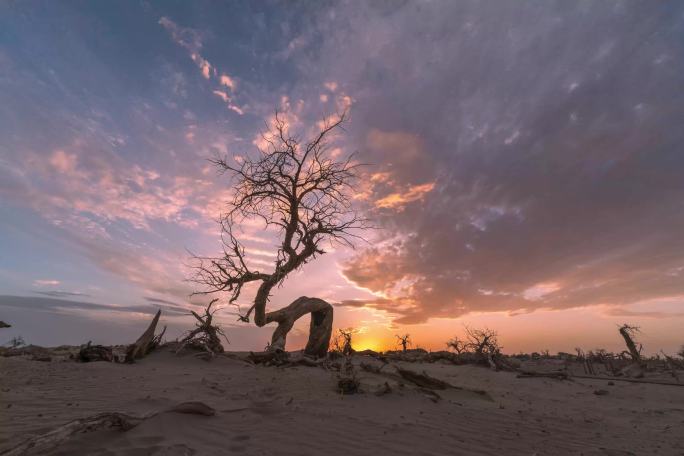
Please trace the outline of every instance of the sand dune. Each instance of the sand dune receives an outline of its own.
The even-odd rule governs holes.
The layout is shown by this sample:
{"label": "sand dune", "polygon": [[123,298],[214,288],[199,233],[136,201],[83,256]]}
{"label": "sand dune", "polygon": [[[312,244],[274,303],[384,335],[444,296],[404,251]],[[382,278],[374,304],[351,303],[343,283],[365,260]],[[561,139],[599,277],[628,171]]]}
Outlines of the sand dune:
{"label": "sand dune", "polygon": [[[183,401],[201,401],[217,410],[214,417],[162,412],[128,431],[104,430],[78,434],[46,454],[147,455],[233,454],[256,455],[529,455],[684,455],[684,388],[679,387],[579,379],[568,381],[538,378],[517,378],[513,372],[495,372],[483,367],[405,363],[405,367],[437,377],[459,387],[487,390],[487,396],[456,389],[440,391],[442,399],[436,402],[419,390],[390,380],[393,392],[379,397],[372,393],[387,379],[368,372],[358,373],[364,393],[344,396],[335,391],[336,374],[317,367],[276,368],[252,365],[222,356],[209,362],[160,350],[132,365],[108,363],[41,362],[18,358],[1,358],[0,441],[4,451],[35,435],[44,433],[71,420],[102,412],[121,411],[138,416],[164,410]],[[597,389],[608,391],[604,396],[594,394]]]}

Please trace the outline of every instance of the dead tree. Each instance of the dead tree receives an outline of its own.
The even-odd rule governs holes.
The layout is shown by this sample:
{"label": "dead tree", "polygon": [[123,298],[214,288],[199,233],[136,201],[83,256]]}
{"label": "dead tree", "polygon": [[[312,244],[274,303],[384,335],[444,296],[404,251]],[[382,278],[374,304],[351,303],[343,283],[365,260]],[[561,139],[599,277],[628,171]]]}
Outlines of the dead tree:
{"label": "dead tree", "polygon": [[331,341],[329,346],[329,350],[332,352],[337,352],[335,353],[341,354],[343,350],[344,346],[342,337],[339,333],[331,337]]}
{"label": "dead tree", "polygon": [[113,362],[115,359],[112,347],[100,345],[92,345],[91,340],[86,344],[81,346],[78,355],[78,360],[82,362],[91,362],[100,361]]}
{"label": "dead tree", "polygon": [[204,315],[200,315],[192,310],[191,313],[197,320],[195,329],[191,330],[181,341],[176,353],[179,353],[184,347],[190,347],[204,351],[211,357],[224,351],[219,335],[229,342],[223,331],[218,326],[213,324],[213,315],[218,309],[211,310],[212,305],[219,300],[215,297],[208,305],[204,311]]}
{"label": "dead tree", "polygon": [[155,331],[161,314],[161,308],[155,315],[152,321],[146,330],[136,341],[127,348],[126,353],[125,360],[127,363],[131,363],[145,356],[160,344],[162,338],[166,330],[166,325],[160,334],[155,335]]}
{"label": "dead tree", "polygon": [[638,327],[625,324],[618,329],[625,342],[628,349],[628,353],[633,361],[638,364],[642,363],[641,353],[642,347],[640,343],[638,350],[636,343],[634,339],[635,334],[639,332],[639,327]]}
{"label": "dead tree", "polygon": [[399,342],[398,342],[402,347],[403,352],[406,352],[409,345],[411,345],[410,334],[406,334],[402,336],[396,335],[397,339],[398,337]]}
{"label": "dead tree", "polygon": [[465,326],[467,341],[465,344],[466,351],[472,352],[482,361],[487,363],[494,370],[504,369],[509,367],[503,360],[500,352],[501,348],[498,341],[498,332],[487,329],[473,329]]}
{"label": "dead tree", "polygon": [[[261,138],[267,147],[259,149],[256,157],[242,157],[238,160],[218,157],[211,161],[221,172],[228,174],[233,183],[233,198],[228,204],[228,212],[221,217],[223,255],[219,257],[195,257],[195,282],[204,288],[199,294],[230,293],[229,303],[236,303],[245,285],[254,282],[260,283],[252,304],[246,312],[239,317],[241,321],[248,322],[253,312],[255,324],[260,327],[272,323],[278,323],[268,350],[284,350],[287,335],[296,320],[311,312],[310,334],[305,353],[315,356],[326,356],[332,331],[333,307],[325,301],[317,298],[301,297],[278,311],[267,312],[267,305],[273,288],[282,284],[288,275],[324,253],[324,244],[351,246],[368,223],[352,209],[352,188],[359,165],[352,158],[338,159],[330,150],[330,138],[346,121],[346,112],[322,122],[322,127],[312,139],[303,144],[298,136],[290,133],[288,122],[277,111],[272,126]],[[275,229],[280,237],[272,272],[261,272],[250,267],[247,253],[236,232],[240,223],[251,218],[262,221],[267,229]]]}
{"label": "dead tree", "polygon": [[447,342],[447,347],[452,349],[458,354],[459,354],[463,353],[466,349],[465,342],[462,340],[457,336],[456,336]]}
{"label": "dead tree", "polygon": [[355,331],[351,328],[346,329],[340,329],[338,330],[343,341],[342,345],[342,349],[341,351],[343,355],[348,356],[354,353],[354,349],[352,347],[352,336]]}

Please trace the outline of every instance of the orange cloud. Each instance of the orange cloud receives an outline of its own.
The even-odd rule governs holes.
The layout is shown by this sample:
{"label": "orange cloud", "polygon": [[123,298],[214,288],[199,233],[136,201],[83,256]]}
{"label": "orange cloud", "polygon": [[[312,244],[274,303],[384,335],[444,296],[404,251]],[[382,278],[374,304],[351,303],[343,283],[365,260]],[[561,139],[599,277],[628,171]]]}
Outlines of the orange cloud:
{"label": "orange cloud", "polygon": [[233,90],[235,89],[235,82],[232,78],[225,74],[222,74],[220,78],[220,83],[225,86]]}
{"label": "orange cloud", "polygon": [[191,56],[192,60],[197,64],[201,71],[201,72],[205,79],[209,79],[212,73],[215,72],[209,62],[197,53],[192,53]]}
{"label": "orange cloud", "polygon": [[406,204],[423,199],[427,193],[431,192],[434,188],[435,182],[411,186],[405,193],[393,193],[374,202],[375,207],[380,208],[397,209],[401,210]]}

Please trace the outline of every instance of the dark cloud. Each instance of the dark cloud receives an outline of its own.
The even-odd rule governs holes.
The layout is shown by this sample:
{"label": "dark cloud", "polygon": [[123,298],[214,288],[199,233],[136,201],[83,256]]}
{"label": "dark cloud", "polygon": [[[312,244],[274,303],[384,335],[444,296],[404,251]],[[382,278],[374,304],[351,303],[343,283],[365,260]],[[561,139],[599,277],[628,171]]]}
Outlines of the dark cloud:
{"label": "dark cloud", "polygon": [[145,296],[144,299],[152,303],[159,304],[165,304],[177,307],[182,307],[177,304],[173,302],[164,299],[152,297],[149,297]]}
{"label": "dark cloud", "polygon": [[[338,74],[356,96],[353,133],[375,172],[387,172],[383,185],[371,186],[371,199],[406,196],[411,185],[434,181],[434,188],[417,200],[375,210],[384,227],[385,243],[366,251],[345,266],[344,275],[356,284],[382,294],[385,298],[342,303],[375,307],[395,314],[399,323],[416,323],[432,317],[453,317],[476,311],[528,311],[541,308],[560,309],[599,304],[625,305],[656,298],[684,295],[684,179],[684,153],[683,59],[684,6],[676,4],[605,2],[489,2],[435,2],[428,4],[411,3],[390,13],[371,10],[338,13],[330,43],[346,43],[327,69]],[[412,147],[406,138],[418,138]]]}
{"label": "dark cloud", "polygon": [[34,293],[43,295],[57,298],[72,297],[91,297],[91,295],[79,292],[74,292],[54,290],[55,291],[35,291]]}
{"label": "dark cloud", "polygon": [[[0,307],[7,307],[54,312],[63,309],[71,309],[89,311],[110,311],[126,313],[132,312],[137,313],[153,314],[158,310],[158,306],[118,306],[76,301],[64,299],[33,297],[27,297],[8,295],[0,295]],[[184,314],[188,312],[181,309],[176,309],[169,306],[164,306],[167,312],[178,314]]]}

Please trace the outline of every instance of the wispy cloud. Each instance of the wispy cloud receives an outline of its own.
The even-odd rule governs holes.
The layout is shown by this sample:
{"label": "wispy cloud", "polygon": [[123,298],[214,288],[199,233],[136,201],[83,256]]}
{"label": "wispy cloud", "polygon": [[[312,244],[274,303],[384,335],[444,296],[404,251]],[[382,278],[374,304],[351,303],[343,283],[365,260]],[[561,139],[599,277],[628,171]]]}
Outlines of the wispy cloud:
{"label": "wispy cloud", "polygon": [[60,298],[69,297],[90,297],[91,295],[85,293],[69,291],[52,290],[50,291],[38,291],[34,292],[34,293],[52,297]]}
{"label": "wispy cloud", "polygon": [[[232,94],[234,94],[237,84],[234,77],[230,76],[224,72],[220,72],[209,61],[200,54],[203,44],[202,33],[194,29],[180,26],[169,18],[164,16],[159,19],[159,24],[169,32],[173,40],[179,45],[187,50],[192,61],[196,64],[204,78],[216,83],[220,86],[211,92],[221,98],[230,110],[240,115],[244,115],[244,111],[240,106],[233,102]],[[220,88],[225,86],[225,91]]]}
{"label": "wispy cloud", "polygon": [[33,281],[34,286],[44,287],[45,286],[55,286],[60,284],[61,283],[59,280],[51,279],[38,279]]}

